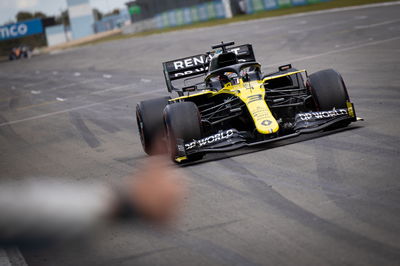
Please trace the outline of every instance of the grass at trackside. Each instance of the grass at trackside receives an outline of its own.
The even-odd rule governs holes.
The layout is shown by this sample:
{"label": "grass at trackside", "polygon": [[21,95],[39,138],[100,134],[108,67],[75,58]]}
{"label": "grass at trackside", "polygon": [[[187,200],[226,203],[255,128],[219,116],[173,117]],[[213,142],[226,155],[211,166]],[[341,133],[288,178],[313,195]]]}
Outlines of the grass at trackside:
{"label": "grass at trackside", "polygon": [[121,34],[103,38],[98,40],[89,42],[81,45],[95,44],[103,42],[136,37],[141,37],[156,34],[174,31],[199,28],[205,27],[209,27],[231,23],[236,22],[245,21],[264,18],[275,17],[284,15],[288,15],[298,13],[315,11],[324,10],[335,8],[370,4],[374,3],[393,2],[397,0],[330,0],[332,1],[308,5],[280,9],[276,10],[268,11],[264,11],[252,14],[236,16],[236,17],[228,19],[219,19],[187,25],[176,27],[163,29],[153,30],[132,34],[126,34],[128,35]]}

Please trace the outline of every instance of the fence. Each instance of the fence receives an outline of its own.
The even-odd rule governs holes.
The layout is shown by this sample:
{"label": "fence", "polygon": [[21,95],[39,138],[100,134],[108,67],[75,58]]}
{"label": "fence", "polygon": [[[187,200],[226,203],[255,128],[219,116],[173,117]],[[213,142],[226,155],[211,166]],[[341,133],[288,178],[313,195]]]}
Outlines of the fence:
{"label": "fence", "polygon": [[159,14],[155,16],[157,28],[162,28],[178,26],[204,21],[220,18],[225,18],[225,10],[222,1],[213,1],[188,7],[184,8],[170,10]]}
{"label": "fence", "polygon": [[130,16],[127,10],[126,9],[122,9],[118,15],[114,15],[105,17],[100,20],[95,22],[94,25],[94,29],[96,33],[98,33],[108,31],[125,26],[130,24]]}
{"label": "fence", "polygon": [[[225,9],[222,0],[216,0],[209,2],[182,8],[173,9],[158,14],[154,17],[156,26],[158,28],[165,28],[178,26],[215,19],[226,17]],[[303,5],[313,4],[321,2],[331,1],[329,0],[239,0],[237,4],[240,8],[242,13],[252,14],[252,13],[269,10],[273,10],[277,9]]]}
{"label": "fence", "polygon": [[245,8],[244,12],[250,14],[257,12],[268,10],[272,10],[291,7],[318,3],[321,2],[325,2],[330,1],[332,0],[247,0],[242,2],[244,2],[244,8]]}

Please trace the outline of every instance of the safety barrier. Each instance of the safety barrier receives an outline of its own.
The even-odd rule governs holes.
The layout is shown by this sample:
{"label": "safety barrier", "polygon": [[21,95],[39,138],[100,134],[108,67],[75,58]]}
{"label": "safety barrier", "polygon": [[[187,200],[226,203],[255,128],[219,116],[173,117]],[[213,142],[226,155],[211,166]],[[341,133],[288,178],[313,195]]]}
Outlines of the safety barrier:
{"label": "safety barrier", "polygon": [[257,12],[268,10],[273,10],[282,8],[286,8],[290,7],[297,6],[312,4],[323,2],[332,1],[330,0],[246,0],[245,3],[245,12],[249,14],[251,14]]}
{"label": "safety barrier", "polygon": [[[225,9],[222,0],[217,0],[185,8],[175,9],[158,14],[154,17],[155,23],[157,28],[164,28],[173,27],[215,19],[226,18]],[[242,12],[250,14],[267,10],[272,10],[291,7],[318,3],[321,2],[332,1],[330,0],[242,0],[241,3]]]}
{"label": "safety barrier", "polygon": [[193,6],[185,8],[170,10],[157,15],[155,17],[157,28],[163,28],[179,26],[189,24],[221,18],[225,18],[225,10],[223,4],[221,0],[219,0]]}

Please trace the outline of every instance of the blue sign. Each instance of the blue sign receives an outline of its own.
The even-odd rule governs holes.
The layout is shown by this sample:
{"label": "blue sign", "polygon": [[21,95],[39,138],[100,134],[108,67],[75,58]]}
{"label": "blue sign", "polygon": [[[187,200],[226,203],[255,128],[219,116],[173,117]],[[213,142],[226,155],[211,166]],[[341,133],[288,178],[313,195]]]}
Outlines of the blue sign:
{"label": "blue sign", "polygon": [[9,24],[4,26],[0,26],[0,40],[5,40],[10,39],[19,38],[35,34],[38,34],[43,32],[43,28],[41,19],[32,19],[34,20],[30,20],[13,24]]}

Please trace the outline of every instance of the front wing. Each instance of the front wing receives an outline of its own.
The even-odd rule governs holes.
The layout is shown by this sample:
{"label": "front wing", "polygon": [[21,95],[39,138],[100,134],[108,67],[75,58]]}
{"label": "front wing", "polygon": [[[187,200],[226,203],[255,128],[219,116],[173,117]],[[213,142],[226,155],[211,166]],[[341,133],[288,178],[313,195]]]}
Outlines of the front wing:
{"label": "front wing", "polygon": [[239,131],[235,129],[222,130],[217,133],[199,140],[194,140],[185,143],[180,139],[177,140],[177,148],[178,152],[176,160],[177,162],[181,162],[187,160],[189,156],[198,153],[225,152],[231,151],[245,147],[250,147],[295,137],[303,134],[314,133],[341,123],[354,122],[362,119],[356,116],[353,103],[347,102],[347,108],[339,109],[335,109],[328,111],[301,113],[296,115],[294,124],[293,126],[294,132],[290,134],[279,136],[275,135],[275,136],[268,135],[268,138],[263,140],[255,139],[249,132],[243,131]]}

